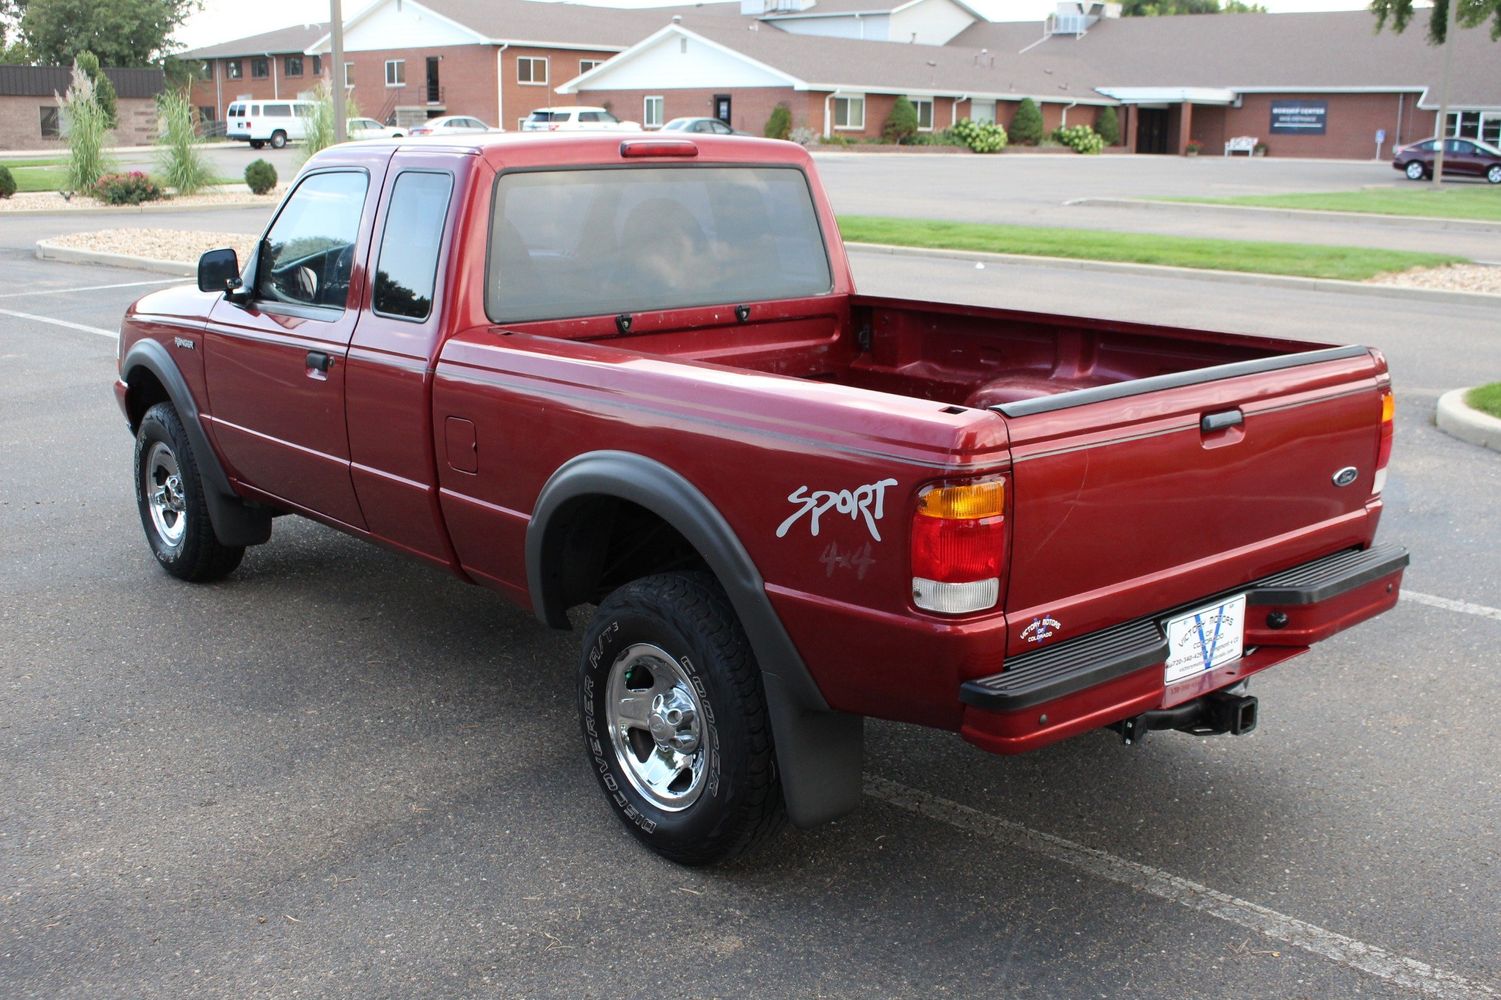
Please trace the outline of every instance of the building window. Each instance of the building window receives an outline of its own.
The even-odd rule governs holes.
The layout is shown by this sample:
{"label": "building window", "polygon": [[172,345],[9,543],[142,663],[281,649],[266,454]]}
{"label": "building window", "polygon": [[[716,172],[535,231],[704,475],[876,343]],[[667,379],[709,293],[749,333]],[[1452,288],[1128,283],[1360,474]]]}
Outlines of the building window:
{"label": "building window", "polygon": [[236,59],[225,61],[225,74],[226,78],[233,80],[241,79],[243,75],[241,60]]}
{"label": "building window", "polygon": [[1466,111],[1464,112],[1450,112],[1448,116],[1448,126],[1445,132],[1446,135],[1470,138],[1480,138],[1481,113],[1477,111]]}
{"label": "building window", "polygon": [[909,98],[917,112],[918,131],[933,131],[934,106],[932,98]]}
{"label": "building window", "polygon": [[302,55],[289,55],[284,57],[284,74],[288,77],[301,77],[304,72],[304,64]]}
{"label": "building window", "polygon": [[660,127],[665,122],[664,109],[665,102],[663,96],[648,96],[644,98],[643,127],[654,128]]}
{"label": "building window", "polygon": [[834,125],[836,129],[863,130],[865,126],[865,101],[863,97],[835,97],[834,102]]}
{"label": "building window", "polygon": [[216,109],[212,106],[200,106],[197,108],[199,121],[203,123],[210,123],[215,121]]}
{"label": "building window", "polygon": [[399,87],[405,84],[405,60],[386,60],[385,65],[385,81],[387,87]]}
{"label": "building window", "polygon": [[987,124],[995,124],[996,105],[995,101],[974,100],[971,105],[969,118],[976,123]]}
{"label": "building window", "polygon": [[581,75],[590,71],[602,64],[604,60],[582,59],[579,63],[579,73]]}
{"label": "building window", "polygon": [[60,125],[59,108],[55,106],[41,106],[40,111],[40,134],[42,138],[58,138],[61,134]]}
{"label": "building window", "polygon": [[320,55],[314,55],[312,58],[311,72],[313,76],[321,76],[322,72],[322,61]]}
{"label": "building window", "polygon": [[203,60],[198,67],[198,75],[201,80],[213,80],[215,64],[214,60]]}
{"label": "building window", "polygon": [[252,79],[264,79],[269,77],[269,59],[265,57],[258,57],[251,60],[251,73]]}
{"label": "building window", "polygon": [[354,86],[353,77],[354,64],[351,62],[344,62],[344,85],[346,88]]}
{"label": "building window", "polygon": [[519,57],[517,61],[518,82],[522,84],[537,85],[546,85],[548,81],[548,59],[544,57]]}

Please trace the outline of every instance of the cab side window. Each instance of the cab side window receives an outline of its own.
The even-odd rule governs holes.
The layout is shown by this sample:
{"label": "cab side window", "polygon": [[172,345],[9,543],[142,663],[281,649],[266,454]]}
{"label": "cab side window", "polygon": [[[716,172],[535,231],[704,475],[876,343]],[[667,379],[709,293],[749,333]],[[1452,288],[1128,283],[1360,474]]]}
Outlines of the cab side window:
{"label": "cab side window", "polygon": [[256,297],[267,301],[336,309],[346,308],[357,237],[369,179],[363,171],[339,171],[309,175],[298,185],[264,239],[257,268]]}
{"label": "cab side window", "polygon": [[388,205],[374,283],[374,308],[377,313],[403,319],[422,321],[431,313],[440,244],[452,189],[452,178],[449,174],[408,171],[398,176]]}

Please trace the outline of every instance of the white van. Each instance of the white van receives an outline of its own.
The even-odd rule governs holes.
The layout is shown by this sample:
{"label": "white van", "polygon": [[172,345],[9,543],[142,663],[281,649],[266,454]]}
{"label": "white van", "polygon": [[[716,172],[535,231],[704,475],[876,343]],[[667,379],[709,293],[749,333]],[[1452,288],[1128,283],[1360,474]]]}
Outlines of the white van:
{"label": "white van", "polygon": [[229,105],[225,116],[226,138],[248,142],[253,149],[259,149],[268,143],[274,148],[283,148],[289,141],[306,139],[308,121],[315,103],[307,100],[238,100]]}

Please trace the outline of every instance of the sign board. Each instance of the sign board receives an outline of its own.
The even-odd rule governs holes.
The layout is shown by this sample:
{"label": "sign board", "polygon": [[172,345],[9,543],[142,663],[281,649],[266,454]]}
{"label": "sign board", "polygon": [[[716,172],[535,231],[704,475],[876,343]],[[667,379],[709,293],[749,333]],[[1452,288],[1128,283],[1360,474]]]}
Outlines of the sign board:
{"label": "sign board", "polygon": [[1270,133],[1282,135],[1325,135],[1328,113],[1328,102],[1316,100],[1279,100],[1271,103]]}

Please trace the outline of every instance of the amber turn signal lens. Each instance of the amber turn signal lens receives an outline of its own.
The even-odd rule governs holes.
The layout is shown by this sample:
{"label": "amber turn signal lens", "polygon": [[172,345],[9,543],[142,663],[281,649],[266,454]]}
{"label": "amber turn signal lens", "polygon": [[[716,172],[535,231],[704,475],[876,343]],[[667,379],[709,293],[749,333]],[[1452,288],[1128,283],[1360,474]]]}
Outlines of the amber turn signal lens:
{"label": "amber turn signal lens", "polygon": [[1382,408],[1381,419],[1383,423],[1392,421],[1394,417],[1394,413],[1395,403],[1393,394],[1389,391],[1382,394]]}
{"label": "amber turn signal lens", "polygon": [[972,520],[1000,516],[1004,510],[1004,483],[1000,480],[960,485],[930,487],[921,493],[917,501],[917,513],[923,516],[948,520]]}

